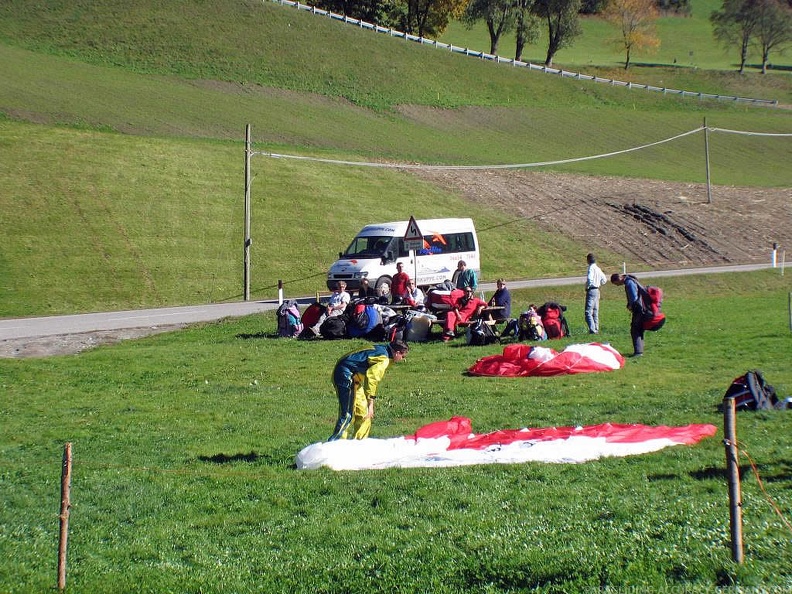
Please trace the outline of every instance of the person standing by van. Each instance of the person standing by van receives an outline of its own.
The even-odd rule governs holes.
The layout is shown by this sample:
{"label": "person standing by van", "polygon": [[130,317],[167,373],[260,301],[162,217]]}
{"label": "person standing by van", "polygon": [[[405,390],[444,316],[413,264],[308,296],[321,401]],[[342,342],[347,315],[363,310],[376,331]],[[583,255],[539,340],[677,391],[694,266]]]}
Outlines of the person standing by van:
{"label": "person standing by van", "polygon": [[408,295],[410,279],[409,275],[403,270],[403,263],[399,262],[396,265],[397,269],[397,273],[393,276],[391,286],[392,303],[397,304],[404,303]]}
{"label": "person standing by van", "polygon": [[456,288],[464,290],[469,287],[474,291],[477,289],[478,281],[475,270],[468,268],[466,263],[464,260],[460,260],[457,265],[456,280]]}
{"label": "person standing by van", "polygon": [[587,260],[588,265],[585,291],[586,289],[585,308],[585,318],[590,334],[599,334],[599,317],[598,317],[600,297],[600,287],[604,285],[607,281],[606,276],[596,263],[595,257],[593,253],[587,253]]}

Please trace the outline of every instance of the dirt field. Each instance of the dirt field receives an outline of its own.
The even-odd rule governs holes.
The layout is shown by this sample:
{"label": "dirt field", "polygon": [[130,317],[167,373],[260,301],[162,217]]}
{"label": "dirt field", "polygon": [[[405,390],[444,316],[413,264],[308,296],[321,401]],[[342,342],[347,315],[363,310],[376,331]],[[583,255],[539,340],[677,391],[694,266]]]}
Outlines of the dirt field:
{"label": "dirt field", "polygon": [[[657,269],[768,262],[774,241],[780,245],[779,255],[786,247],[792,247],[792,189],[713,187],[709,204],[706,185],[629,179],[507,171],[444,171],[420,171],[416,174],[466,196],[471,202],[482,203],[519,217],[531,219],[547,230],[563,233],[594,250],[605,248],[622,254],[627,261],[642,262]],[[23,340],[0,341],[0,357],[17,358],[72,354],[100,345],[179,328],[175,326],[96,332]]]}
{"label": "dirt field", "polygon": [[511,171],[438,171],[422,171],[418,175],[461,193],[473,202],[484,203],[517,216],[531,219],[546,230],[560,232],[594,250],[606,248],[624,255],[625,260],[644,263],[657,268],[687,267],[768,262],[774,242],[792,248],[792,189],[741,188],[713,186],[709,204],[706,185],[630,179]]}

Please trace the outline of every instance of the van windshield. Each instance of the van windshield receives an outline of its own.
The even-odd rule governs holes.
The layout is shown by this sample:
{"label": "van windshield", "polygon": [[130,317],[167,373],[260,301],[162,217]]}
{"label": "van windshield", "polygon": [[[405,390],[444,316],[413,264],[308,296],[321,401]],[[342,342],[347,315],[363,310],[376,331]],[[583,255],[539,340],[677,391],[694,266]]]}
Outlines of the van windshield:
{"label": "van windshield", "polygon": [[393,237],[391,236],[357,236],[351,243],[343,254],[344,257],[351,258],[379,258],[383,257]]}

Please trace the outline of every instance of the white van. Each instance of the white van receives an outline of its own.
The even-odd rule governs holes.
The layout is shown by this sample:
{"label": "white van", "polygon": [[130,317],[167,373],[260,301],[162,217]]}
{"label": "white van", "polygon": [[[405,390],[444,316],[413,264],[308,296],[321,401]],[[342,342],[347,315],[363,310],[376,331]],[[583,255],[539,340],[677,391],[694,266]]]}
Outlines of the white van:
{"label": "white van", "polygon": [[370,286],[376,288],[380,294],[389,294],[392,277],[397,273],[396,265],[398,261],[404,264],[404,269],[419,287],[427,287],[453,278],[459,260],[464,260],[469,268],[480,272],[480,251],[474,224],[471,218],[416,220],[417,225],[423,237],[423,248],[417,252],[405,250],[403,239],[406,233],[409,221],[390,222],[366,225],[355,237],[345,251],[339,253],[339,258],[331,267],[327,276],[327,287],[332,290],[338,281],[345,281],[349,291],[359,289],[361,278],[368,277]]}

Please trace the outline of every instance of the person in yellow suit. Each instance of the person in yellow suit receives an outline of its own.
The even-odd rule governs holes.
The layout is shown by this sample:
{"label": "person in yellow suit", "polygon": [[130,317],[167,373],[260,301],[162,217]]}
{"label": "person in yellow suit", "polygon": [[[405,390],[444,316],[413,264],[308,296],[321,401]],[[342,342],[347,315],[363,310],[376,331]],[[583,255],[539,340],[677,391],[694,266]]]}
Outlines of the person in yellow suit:
{"label": "person in yellow suit", "polygon": [[332,378],[339,404],[339,414],[334,431],[328,441],[349,438],[349,430],[352,425],[354,439],[364,439],[369,435],[374,414],[374,402],[378,385],[392,362],[400,362],[406,357],[409,347],[404,341],[396,340],[386,345],[382,344],[364,348],[348,353],[339,359],[334,368]]}

